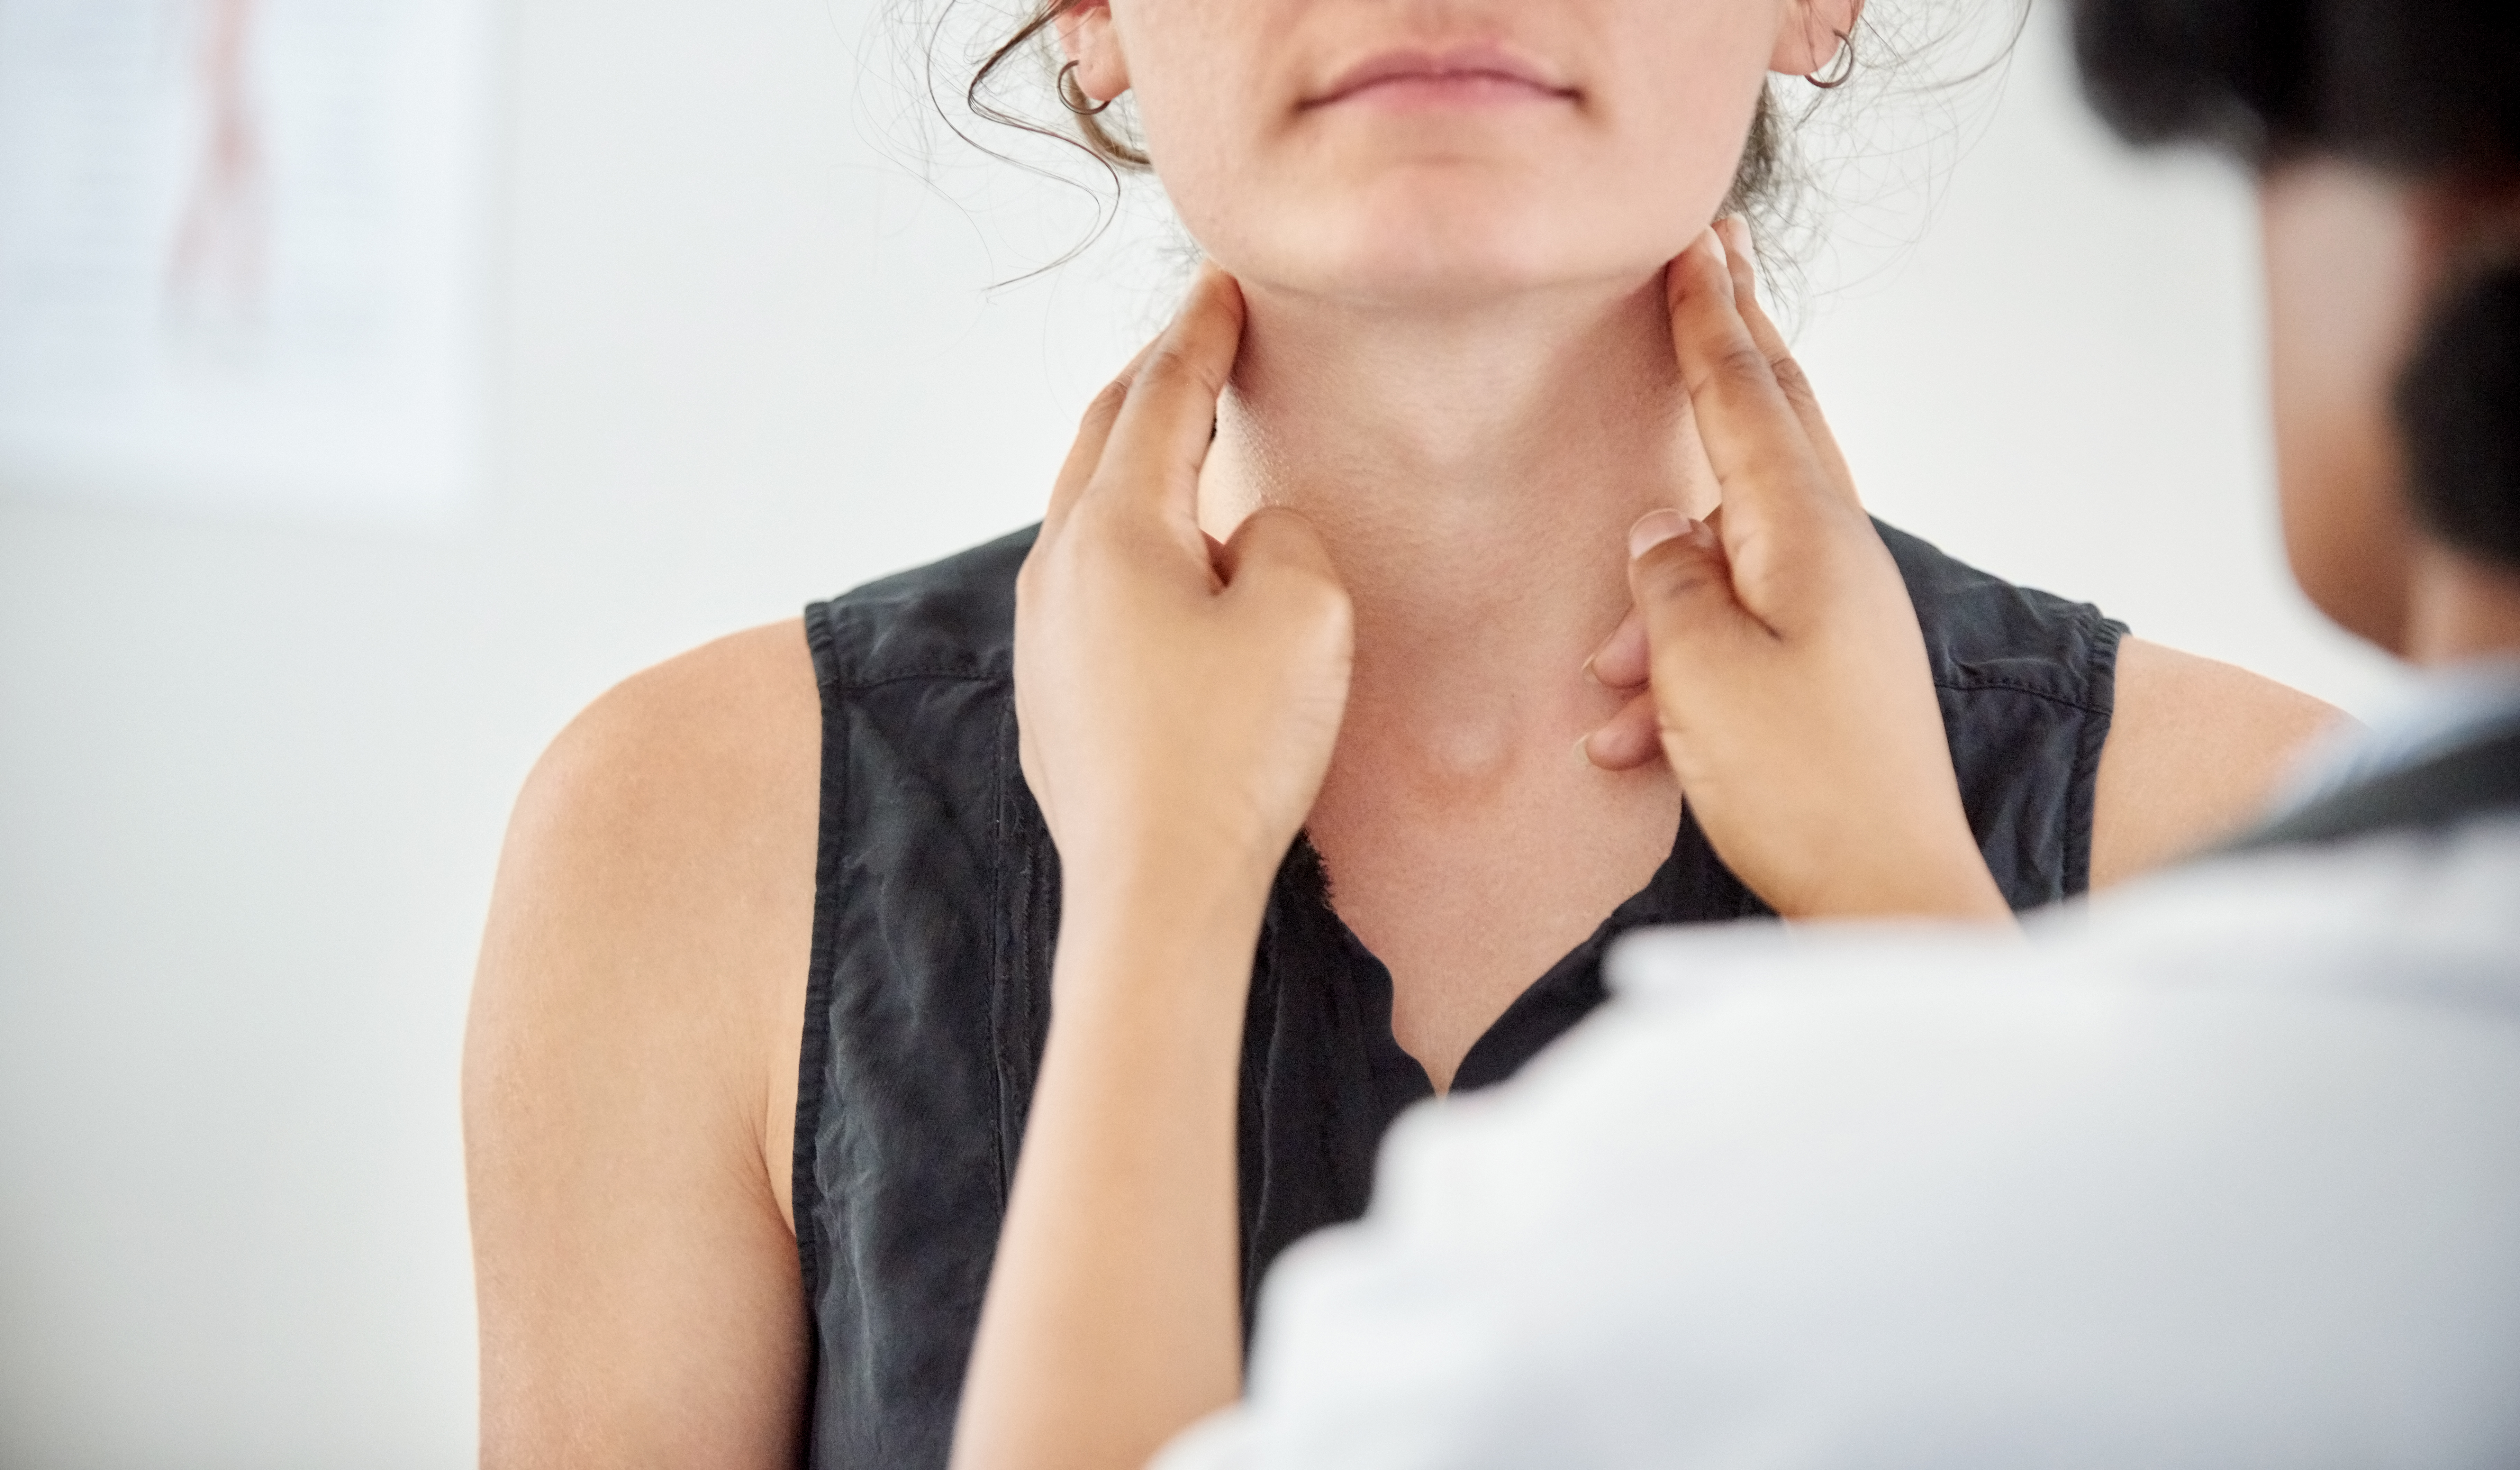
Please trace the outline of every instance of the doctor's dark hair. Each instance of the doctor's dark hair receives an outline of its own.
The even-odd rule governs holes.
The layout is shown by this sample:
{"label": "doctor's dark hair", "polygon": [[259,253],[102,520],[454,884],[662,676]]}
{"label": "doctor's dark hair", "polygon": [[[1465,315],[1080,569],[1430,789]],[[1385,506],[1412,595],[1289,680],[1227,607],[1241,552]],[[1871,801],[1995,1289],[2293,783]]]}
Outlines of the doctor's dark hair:
{"label": "doctor's dark hair", "polygon": [[2520,568],[2520,267],[2507,263],[2472,277],[2438,306],[2399,382],[2395,403],[2417,512],[2442,542],[2506,567]]}
{"label": "doctor's dark hair", "polygon": [[2102,116],[2133,143],[2204,142],[2262,165],[2297,152],[2339,156],[2408,173],[2504,174],[2520,164],[2520,7],[2509,0],[2076,0],[2073,36],[2088,97]]}
{"label": "doctor's dark hair", "polygon": [[[2132,142],[2201,142],[2263,168],[2292,157],[2329,156],[2489,195],[2520,198],[2520,0],[2076,0],[2073,33],[2087,94],[2099,113]],[[2520,258],[2506,254],[2464,263],[2435,304],[2398,385],[2395,405],[2416,513],[2445,543],[2506,566],[2520,566]]]}

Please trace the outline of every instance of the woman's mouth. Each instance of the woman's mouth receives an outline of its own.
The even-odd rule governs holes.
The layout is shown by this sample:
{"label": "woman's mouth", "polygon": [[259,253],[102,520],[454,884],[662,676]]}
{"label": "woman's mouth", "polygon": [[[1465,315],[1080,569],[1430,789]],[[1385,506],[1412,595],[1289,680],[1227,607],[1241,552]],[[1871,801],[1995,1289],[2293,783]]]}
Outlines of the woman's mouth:
{"label": "woman's mouth", "polygon": [[1471,46],[1437,51],[1398,50],[1374,56],[1339,74],[1326,89],[1301,103],[1303,111],[1349,103],[1400,111],[1501,107],[1574,100],[1577,90],[1559,83],[1535,65],[1497,46]]}

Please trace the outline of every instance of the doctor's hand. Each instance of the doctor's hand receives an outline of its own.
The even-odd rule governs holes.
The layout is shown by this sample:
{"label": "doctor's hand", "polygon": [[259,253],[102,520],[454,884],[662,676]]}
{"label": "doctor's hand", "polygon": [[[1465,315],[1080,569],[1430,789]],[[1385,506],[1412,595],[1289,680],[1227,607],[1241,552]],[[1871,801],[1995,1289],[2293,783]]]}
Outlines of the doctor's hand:
{"label": "doctor's hand", "polygon": [[1808,381],[1757,302],[1747,231],[1728,220],[1668,266],[1665,290],[1680,368],[1723,503],[1702,524],[1671,510],[1649,513],[1630,532],[1633,611],[1592,664],[1604,685],[1644,690],[1586,744],[1595,763],[1616,770],[1665,758],[1719,856],[1767,903],[1787,918],[1912,916],[2009,917],[1965,819],[1917,618],[1901,574],[1864,509]]}
{"label": "doctor's hand", "polygon": [[1260,510],[1220,546],[1196,522],[1197,480],[1240,337],[1243,302],[1235,282],[1207,266],[1172,325],[1090,407],[1017,583],[1013,671],[1023,771],[1060,853],[1071,912],[1105,895],[1139,909],[1173,900],[1197,912],[1222,901],[1256,927],[1270,881],[1318,795],[1345,707],[1351,657],[1350,605],[1317,532],[1293,512]]}
{"label": "doctor's hand", "polygon": [[1241,1360],[1236,1148],[1241,1027],[1253,958],[1273,875],[1316,799],[1344,712],[1351,660],[1351,607],[1317,533],[1296,514],[1263,510],[1219,546],[1195,520],[1197,480],[1238,344],[1243,303],[1233,280],[1207,269],[1170,328],[1089,410],[1016,586],[1014,675],[1022,768],[1060,853],[1062,893],[1050,1023],[953,1439],[955,1465],[1143,1464],[1178,1430],[1238,1397]]}

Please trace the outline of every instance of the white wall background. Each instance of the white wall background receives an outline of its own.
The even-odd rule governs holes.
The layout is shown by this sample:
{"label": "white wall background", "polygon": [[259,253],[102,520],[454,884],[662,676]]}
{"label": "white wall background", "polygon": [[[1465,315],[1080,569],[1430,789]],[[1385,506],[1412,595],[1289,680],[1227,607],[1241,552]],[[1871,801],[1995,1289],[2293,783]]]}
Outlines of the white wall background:
{"label": "white wall background", "polygon": [[[21,1467],[455,1467],[472,1455],[472,1322],[455,1092],[462,1007],[505,810],[540,744],[601,688],[649,661],[1030,519],[1079,406],[1145,322],[1145,267],[1091,260],[1012,292],[982,292],[1073,220],[1074,200],[1019,188],[976,218],[929,192],[871,141],[901,101],[861,81],[887,55],[861,0],[517,0],[506,27],[493,479],[462,520],[430,531],[197,517],[45,500],[0,485],[0,1461]],[[2096,601],[2153,637],[2255,666],[2354,706],[2385,693],[2386,670],[2319,626],[2283,582],[2272,538],[2247,192],[2210,163],[2125,157],[2079,112],[2051,26],[2039,25],[1922,242],[1866,287],[1821,301],[1804,344],[1870,497],[1885,513],[2005,574]]]}

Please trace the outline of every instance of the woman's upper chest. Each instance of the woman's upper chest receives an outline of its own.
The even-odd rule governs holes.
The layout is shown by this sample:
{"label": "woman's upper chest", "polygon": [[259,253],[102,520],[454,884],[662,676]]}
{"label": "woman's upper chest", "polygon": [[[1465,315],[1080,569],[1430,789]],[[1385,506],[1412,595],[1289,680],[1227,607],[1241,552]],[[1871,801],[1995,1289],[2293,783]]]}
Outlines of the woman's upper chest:
{"label": "woman's upper chest", "polygon": [[1391,1033],[1440,1090],[1448,1089],[1463,1057],[1513,1002],[1650,881],[1672,853],[1681,814],[1680,792],[1667,772],[1658,769],[1616,775],[1598,771],[1569,748],[1554,759],[1527,759],[1501,780],[1451,783],[1388,764],[1351,763],[1333,771],[1306,829],[1321,859],[1336,914],[1391,975]]}

